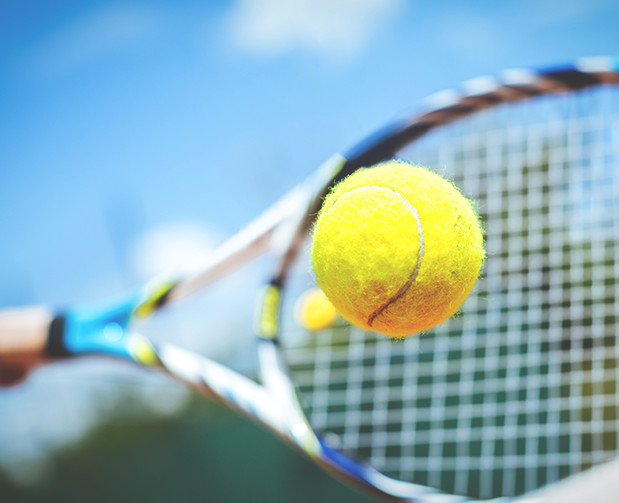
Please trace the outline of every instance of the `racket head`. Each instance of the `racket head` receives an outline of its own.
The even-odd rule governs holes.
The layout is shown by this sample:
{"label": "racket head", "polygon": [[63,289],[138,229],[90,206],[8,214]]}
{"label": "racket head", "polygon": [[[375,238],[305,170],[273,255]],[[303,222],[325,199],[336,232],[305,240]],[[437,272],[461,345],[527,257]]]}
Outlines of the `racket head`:
{"label": "racket head", "polygon": [[[308,335],[292,323],[296,293],[313,284],[307,250],[291,271],[290,266],[321,199],[312,199],[291,235],[272,283],[276,290],[287,284],[283,310],[278,310],[279,297],[267,319],[273,329],[260,342],[265,389],[192,354],[164,346],[160,350],[125,329],[131,318],[144,316],[205,282],[204,275],[150,285],[133,299],[93,313],[77,310],[75,326],[93,325],[90,335],[104,336],[109,324],[117,324],[122,336],[113,344],[109,337],[98,338],[96,347],[76,345],[70,353],[104,352],[168,371],[191,387],[254,418],[308,453],[320,464],[387,497],[423,501],[450,501],[436,491],[481,498],[522,494],[614,456],[617,445],[615,346],[617,212],[617,89],[593,84],[618,82],[615,64],[607,61],[590,72],[578,67],[555,69],[541,75],[520,72],[507,77],[513,83],[490,86],[470,83],[464,95],[445,95],[426,112],[399,123],[366,142],[311,181],[310,192],[322,196],[331,184],[358,168],[396,156],[425,165],[453,179],[466,195],[476,199],[489,236],[485,275],[459,315],[427,336],[395,343],[384,336],[361,331],[341,321],[331,329]],[[252,242],[285,220],[270,215],[249,233]],[[242,239],[232,247],[234,257],[241,257],[248,243]],[[300,396],[287,380],[285,358]],[[130,350],[136,340],[146,352]],[[297,400],[304,404],[308,419],[297,407]],[[275,319],[283,311],[282,331]],[[317,440],[308,425],[320,433]]]}
{"label": "racket head", "polygon": [[[619,423],[617,320],[619,305],[619,97],[615,62],[592,60],[574,67],[553,68],[546,77],[523,71],[509,72],[503,77],[514,87],[492,87],[480,80],[467,84],[465,96],[441,95],[441,104],[354,150],[343,172],[392,155],[427,167],[453,180],[476,203],[486,230],[487,259],[483,275],[459,314],[429,333],[398,341],[353,327],[341,319],[330,329],[307,333],[288,314],[283,315],[280,345],[310,422],[327,445],[396,479],[467,497],[483,499],[524,494],[617,456]],[[283,313],[294,312],[294,300],[314,283],[307,248],[290,274]],[[603,64],[607,70],[592,76],[581,70]],[[593,81],[607,83],[590,87]]]}

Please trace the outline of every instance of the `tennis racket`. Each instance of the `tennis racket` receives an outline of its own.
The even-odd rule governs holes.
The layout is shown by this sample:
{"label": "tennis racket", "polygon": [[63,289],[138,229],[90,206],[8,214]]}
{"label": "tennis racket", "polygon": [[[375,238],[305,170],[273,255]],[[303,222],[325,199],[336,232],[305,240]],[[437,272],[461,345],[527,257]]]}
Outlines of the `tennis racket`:
{"label": "tennis racket", "polygon": [[[181,278],[158,277],[135,294],[108,305],[72,308],[57,314],[44,330],[48,333],[47,353],[53,358],[89,354],[108,354],[168,373],[190,388],[253,419],[307,455],[327,471],[385,499],[423,503],[473,501],[524,496],[523,501],[543,501],[537,490],[617,456],[619,424],[619,346],[616,342],[619,316],[619,61],[595,57],[553,69],[505,71],[500,77],[471,80],[457,90],[440,93],[425,101],[421,111],[387,127],[343,156],[333,156],[313,175],[195,267],[195,272]],[[340,321],[330,328],[310,334],[296,324],[292,315],[296,296],[312,285],[307,240],[313,220],[329,188],[349,174],[395,157],[422,164],[454,180],[466,195],[476,200],[487,232],[487,258],[484,275],[459,315],[426,335],[397,342]],[[155,344],[133,323],[202,288],[260,254],[271,254],[276,264],[259,298],[255,328],[260,371],[259,382],[244,376],[216,362],[170,344]],[[0,335],[0,349],[13,347],[19,330]]]}

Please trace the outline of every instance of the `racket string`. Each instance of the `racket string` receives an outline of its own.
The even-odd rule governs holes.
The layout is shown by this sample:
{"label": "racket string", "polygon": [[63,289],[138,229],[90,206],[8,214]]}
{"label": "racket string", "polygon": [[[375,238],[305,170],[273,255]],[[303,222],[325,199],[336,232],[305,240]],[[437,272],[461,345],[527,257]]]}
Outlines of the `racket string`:
{"label": "racket string", "polygon": [[483,275],[459,316],[424,336],[396,342],[342,323],[332,329],[298,337],[285,350],[312,423],[337,448],[369,461],[374,467],[397,478],[476,498],[522,494],[617,455],[619,424],[617,385],[619,381],[619,351],[616,338],[619,307],[619,101],[616,90],[605,89],[497,108],[435,132],[400,154],[452,178],[465,194],[475,199],[485,226],[488,257]]}

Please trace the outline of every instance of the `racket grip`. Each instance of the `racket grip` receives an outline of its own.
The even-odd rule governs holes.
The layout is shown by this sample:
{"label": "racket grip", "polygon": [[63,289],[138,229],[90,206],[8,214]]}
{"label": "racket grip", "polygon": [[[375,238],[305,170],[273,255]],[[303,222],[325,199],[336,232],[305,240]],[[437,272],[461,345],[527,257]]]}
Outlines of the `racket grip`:
{"label": "racket grip", "polygon": [[21,380],[37,365],[48,359],[47,353],[48,337],[50,324],[54,317],[53,313],[46,308],[41,306],[0,310],[0,385],[12,384]]}

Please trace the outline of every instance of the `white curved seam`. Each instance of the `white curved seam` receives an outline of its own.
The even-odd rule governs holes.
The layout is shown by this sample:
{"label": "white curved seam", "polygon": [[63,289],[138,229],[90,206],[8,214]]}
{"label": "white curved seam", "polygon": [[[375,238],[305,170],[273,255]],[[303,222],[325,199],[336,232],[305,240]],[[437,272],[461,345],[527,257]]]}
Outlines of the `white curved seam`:
{"label": "white curved seam", "polygon": [[[418,276],[424,254],[424,233],[419,214],[415,207],[402,194],[395,190],[388,187],[370,185],[356,188],[344,193],[339,197],[359,191],[369,189],[386,190],[398,196],[409,210],[416,221],[419,239],[419,249],[415,268],[405,284],[399,289],[397,293],[384,304],[374,311],[368,318],[368,325],[371,327],[375,319],[387,309],[392,304],[401,298],[409,289]],[[339,198],[325,211],[327,212],[338,203]]]}

